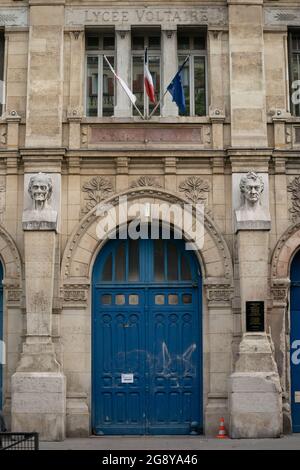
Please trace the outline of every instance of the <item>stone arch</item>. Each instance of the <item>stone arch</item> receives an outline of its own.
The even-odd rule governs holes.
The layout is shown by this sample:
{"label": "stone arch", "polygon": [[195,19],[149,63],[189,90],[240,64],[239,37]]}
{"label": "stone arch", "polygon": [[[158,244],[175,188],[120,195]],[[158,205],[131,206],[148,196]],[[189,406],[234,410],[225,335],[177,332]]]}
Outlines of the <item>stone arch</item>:
{"label": "stone arch", "polygon": [[283,392],[283,404],[284,432],[291,432],[290,386],[290,360],[289,356],[290,320],[289,296],[290,286],[290,272],[291,264],[295,254],[300,248],[300,221],[289,227],[282,235],[279,239],[273,251],[270,262],[271,268],[270,276],[271,284],[272,308],[269,317],[269,324],[274,344],[275,357],[281,381]]}
{"label": "stone arch", "polygon": [[[91,347],[90,334],[92,326],[91,319],[92,300],[90,289],[94,262],[99,252],[108,239],[104,240],[99,240],[96,235],[96,225],[99,219],[96,214],[97,208],[94,208],[82,219],[73,232],[67,244],[63,255],[61,267],[61,292],[65,330],[65,334],[62,340],[68,342],[69,331],[72,330],[72,319],[74,315],[82,321],[88,334],[84,333],[80,334],[80,339],[87,353],[88,360],[91,364]],[[209,319],[218,314],[226,324],[229,331],[233,322],[231,303],[233,292],[233,270],[231,256],[226,243],[215,223],[207,213],[204,213],[204,243],[203,248],[195,252],[201,267],[203,291],[203,351],[210,351],[210,341],[211,323]],[[214,381],[210,380],[210,370],[213,370],[213,363],[218,360],[218,354],[224,354],[224,350],[231,355],[232,332],[227,332],[223,342],[219,341],[220,334],[216,333],[214,345],[210,354],[205,354],[204,365],[203,387],[205,423],[205,433],[211,433],[211,423],[216,421],[220,413],[227,413],[227,394],[220,396],[217,376]],[[119,196],[127,196],[128,203],[141,202],[151,202],[183,205],[188,201],[160,188],[155,188],[150,187],[133,188],[112,197],[103,202],[118,206]],[[80,404],[88,422],[90,418],[89,408],[91,393],[90,385],[83,382],[80,389],[88,398],[81,398]],[[230,375],[231,367],[224,364],[224,373]],[[70,398],[68,408],[72,409],[72,398]],[[195,221],[196,213],[194,206],[193,215]]]}
{"label": "stone arch", "polygon": [[[71,237],[66,246],[62,260],[61,273],[61,278],[64,285],[87,285],[90,281],[92,266],[97,253],[106,240],[98,240],[96,234],[96,225],[98,221],[96,213],[98,207],[94,207],[82,220],[75,229]],[[229,250],[225,241],[213,220],[205,212],[204,217],[204,243],[203,247],[197,254],[202,270],[203,281],[209,284],[220,283],[223,285],[232,286],[233,278],[233,273],[231,257]],[[127,196],[129,203],[136,201],[141,202],[176,204],[182,205],[188,202],[174,194],[161,189],[156,189],[152,188],[134,188],[114,196],[102,202],[117,206],[120,197]],[[192,218],[195,220],[195,213]]]}
{"label": "stone arch", "polygon": [[4,273],[4,287],[8,292],[8,296],[7,300],[13,300],[12,297],[14,297],[14,300],[19,300],[20,295],[17,294],[18,289],[21,289],[22,281],[22,264],[20,255],[17,247],[14,241],[7,231],[0,225],[0,257],[3,265]]}
{"label": "stone arch", "polygon": [[288,228],[280,238],[277,243],[273,252],[271,260],[271,280],[276,283],[276,281],[285,279],[289,279],[290,264],[295,253],[300,247],[300,221]]}

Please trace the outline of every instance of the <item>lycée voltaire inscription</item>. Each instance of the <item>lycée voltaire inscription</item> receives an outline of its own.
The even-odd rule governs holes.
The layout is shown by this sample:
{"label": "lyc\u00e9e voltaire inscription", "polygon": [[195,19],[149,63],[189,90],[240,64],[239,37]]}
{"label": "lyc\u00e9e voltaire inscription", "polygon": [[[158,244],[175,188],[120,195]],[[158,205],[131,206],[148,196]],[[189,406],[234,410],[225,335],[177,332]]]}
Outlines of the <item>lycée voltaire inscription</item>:
{"label": "lyc\u00e9e voltaire inscription", "polygon": [[226,24],[227,20],[227,16],[226,9],[219,7],[181,8],[132,8],[122,9],[115,8],[111,9],[95,8],[82,8],[70,7],[65,9],[65,21],[66,25],[105,24],[117,25],[144,24],[216,24]]}

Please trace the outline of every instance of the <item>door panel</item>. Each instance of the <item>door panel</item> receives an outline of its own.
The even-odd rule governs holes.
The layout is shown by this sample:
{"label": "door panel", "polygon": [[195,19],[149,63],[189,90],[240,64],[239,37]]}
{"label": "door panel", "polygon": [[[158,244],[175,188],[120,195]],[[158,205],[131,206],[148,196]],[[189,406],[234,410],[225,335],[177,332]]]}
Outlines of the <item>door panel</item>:
{"label": "door panel", "polygon": [[291,267],[291,294],[290,298],[291,302],[290,311],[290,325],[291,329],[290,334],[290,356],[291,378],[291,400],[292,422],[293,432],[300,432],[300,251],[294,257]]}
{"label": "door panel", "polygon": [[[3,287],[2,283],[3,279],[3,269],[1,261],[0,263],[0,341],[3,341]],[[0,359],[0,361],[0,410],[2,410],[3,404],[3,366]],[[5,357],[1,358],[2,354],[4,356],[5,351],[4,351],[4,346],[0,342],[0,348],[3,348],[0,352],[0,357],[3,361],[4,363]]]}
{"label": "door panel", "polygon": [[202,405],[200,401],[200,391],[203,387],[200,383],[201,369],[200,353],[201,347],[199,317],[197,313],[197,288],[155,289],[149,289],[149,350],[152,361],[149,371],[149,415],[148,431],[152,434],[189,434],[191,430],[191,422],[200,433],[202,420],[201,415]]}
{"label": "door panel", "polygon": [[[103,289],[95,289],[94,296],[94,342],[93,349],[94,353],[93,368],[94,433],[100,433],[119,434],[126,429],[126,434],[145,434],[145,419],[144,415],[145,401],[145,388],[144,384],[145,372],[145,351],[144,292],[136,289],[109,290]],[[130,383],[123,383],[126,379]],[[133,381],[130,382],[132,373]]]}
{"label": "door panel", "polygon": [[300,432],[300,287],[292,286],[291,307],[291,331],[290,344],[291,352],[290,350],[291,360],[290,362],[291,366],[291,402],[292,418],[293,432]]}

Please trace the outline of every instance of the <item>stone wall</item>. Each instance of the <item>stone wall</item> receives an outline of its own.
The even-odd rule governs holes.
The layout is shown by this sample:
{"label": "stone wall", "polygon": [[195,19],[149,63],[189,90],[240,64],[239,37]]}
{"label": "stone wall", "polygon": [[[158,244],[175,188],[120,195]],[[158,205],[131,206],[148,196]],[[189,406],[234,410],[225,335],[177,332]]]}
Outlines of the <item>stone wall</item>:
{"label": "stone wall", "polygon": [[[66,376],[67,390],[66,394],[67,432],[70,436],[90,433],[91,343],[91,308],[90,285],[92,264],[100,248],[89,219],[96,201],[112,198],[121,193],[130,193],[132,184],[140,191],[147,190],[149,198],[167,193],[176,199],[205,203],[207,219],[207,252],[198,253],[204,280],[204,356],[205,428],[207,433],[216,433],[220,413],[228,417],[228,378],[234,369],[243,332],[243,307],[241,300],[249,296],[239,280],[257,277],[264,286],[262,296],[266,303],[266,331],[271,329],[283,392],[288,396],[290,379],[287,370],[288,346],[285,342],[288,288],[283,281],[289,278],[289,269],[281,274],[280,265],[289,266],[299,241],[289,250],[289,237],[282,236],[299,222],[300,211],[297,200],[300,173],[298,160],[300,145],[298,134],[300,119],[289,114],[288,59],[287,38],[288,26],[300,26],[300,15],[293,1],[267,2],[256,0],[173,2],[167,14],[161,1],[152,1],[147,8],[121,1],[103,2],[49,0],[43,6],[38,0],[1,2],[0,23],[5,32],[6,109],[0,121],[0,214],[4,235],[0,234],[0,253],[5,272],[4,336],[8,346],[8,362],[4,369],[4,410],[9,417],[11,395],[10,378],[17,368],[26,334],[25,252],[22,225],[24,174],[41,171],[61,174],[61,223],[55,246],[52,322],[52,338],[56,358]],[[208,59],[208,116],[179,118],[171,100],[166,101],[162,115],[146,123],[129,116],[128,102],[119,90],[116,116],[111,118],[87,118],[84,112],[85,45],[84,28],[115,24],[117,32],[118,63],[129,77],[131,21],[146,26],[162,23],[163,54],[176,45],[176,27],[185,23],[207,27]],[[247,246],[241,259],[239,252],[239,241],[234,229],[233,174],[238,175],[250,170],[267,175],[269,186],[268,196],[271,219],[271,232],[256,251],[253,263],[253,246]],[[169,59],[165,83],[176,70]],[[280,263],[275,255],[280,242]]]}

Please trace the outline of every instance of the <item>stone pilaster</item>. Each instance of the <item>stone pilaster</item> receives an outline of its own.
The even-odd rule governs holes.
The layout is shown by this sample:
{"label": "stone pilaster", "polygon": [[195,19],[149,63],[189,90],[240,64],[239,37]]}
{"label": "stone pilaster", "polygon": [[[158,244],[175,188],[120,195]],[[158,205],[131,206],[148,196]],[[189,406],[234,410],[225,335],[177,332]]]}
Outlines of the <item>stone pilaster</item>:
{"label": "stone pilaster", "polygon": [[[270,219],[268,202],[269,194],[268,177],[251,172],[246,175],[233,175],[233,206],[235,210],[239,272],[242,326],[243,336],[239,348],[234,373],[230,375],[229,387],[230,435],[234,438],[256,438],[279,437],[282,431],[282,391],[277,367],[274,357],[272,338],[266,335],[266,316],[269,300],[268,284],[269,270],[269,241]],[[254,325],[254,331],[247,331],[246,302],[257,301],[263,302],[264,323],[259,327]]]}
{"label": "stone pilaster", "polygon": [[80,137],[80,126],[83,113],[83,99],[82,86],[84,79],[84,71],[82,65],[84,62],[84,56],[85,52],[84,47],[84,32],[81,30],[70,31],[70,71],[69,104],[67,113],[67,117],[69,124],[69,149],[79,149],[81,144]]}
{"label": "stone pilaster", "polygon": [[65,436],[66,399],[66,382],[60,364],[57,360],[52,335],[52,319],[56,258],[57,236],[56,232],[59,227],[60,199],[60,175],[51,175],[43,173],[25,174],[24,183],[24,209],[23,213],[26,303],[26,339],[23,345],[23,349],[16,373],[12,377],[12,428],[13,432],[38,431],[42,440],[62,440]]}
{"label": "stone pilaster", "polygon": [[[163,67],[164,73],[162,79],[162,93],[164,93],[167,87],[175,75],[177,71],[177,62],[173,60],[177,53],[177,33],[176,29],[162,29],[162,60],[164,65]],[[178,109],[175,103],[173,103],[171,95],[167,93],[164,99],[161,112],[162,116],[178,116]]]}
{"label": "stone pilaster", "polygon": [[7,148],[11,150],[12,149],[17,149],[19,145],[19,125],[21,121],[21,118],[16,111],[11,111],[7,117],[6,116],[7,128]]}
{"label": "stone pilaster", "polygon": [[30,8],[29,54],[28,61],[27,90],[27,115],[25,143],[27,147],[60,147],[62,143],[62,117],[63,95],[63,53],[64,43],[63,39],[64,19],[64,9],[63,2],[40,2],[30,1]]}
{"label": "stone pilaster", "polygon": [[229,44],[230,66],[231,110],[231,146],[236,147],[267,147],[267,139],[264,63],[263,17],[263,0],[227,0],[229,16]]}
{"label": "stone pilaster", "polygon": [[[222,40],[223,30],[208,30],[208,40],[209,60],[210,64],[209,71],[210,75],[209,79],[209,83],[214,83],[210,90],[210,106],[212,110],[225,110],[225,99],[226,87],[224,86],[224,82],[228,76],[228,70],[225,69],[224,64],[226,57],[222,50]],[[219,74],[220,70],[222,70],[222,74]],[[219,115],[224,113],[220,112]],[[227,65],[228,68],[228,62]]]}
{"label": "stone pilaster", "polygon": [[[115,69],[120,74],[122,78],[131,90],[130,76],[131,78],[131,32],[129,28],[116,27],[116,57],[117,61]],[[131,103],[128,97],[121,86],[118,84],[116,84],[116,90],[115,97],[116,95],[115,117],[127,117],[131,115]]]}
{"label": "stone pilaster", "polygon": [[177,188],[177,159],[174,157],[166,157],[165,160],[165,167],[164,165],[165,173],[165,189],[174,192],[176,192]]}
{"label": "stone pilaster", "polygon": [[129,166],[129,162],[127,157],[118,157],[116,161],[116,192],[121,192],[128,188],[128,180]]}

